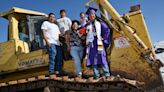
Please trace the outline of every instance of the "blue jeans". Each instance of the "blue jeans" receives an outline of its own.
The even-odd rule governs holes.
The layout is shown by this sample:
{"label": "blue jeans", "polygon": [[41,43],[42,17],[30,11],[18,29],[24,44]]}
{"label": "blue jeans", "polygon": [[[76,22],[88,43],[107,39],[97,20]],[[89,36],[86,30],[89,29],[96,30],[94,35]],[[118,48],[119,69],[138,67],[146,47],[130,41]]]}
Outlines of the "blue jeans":
{"label": "blue jeans", "polygon": [[56,46],[57,53],[56,58],[55,62],[56,60],[55,67],[55,71],[57,71],[61,72],[62,71],[63,61],[63,55],[62,50],[60,46]]}
{"label": "blue jeans", "polygon": [[51,74],[55,73],[55,70],[60,71],[62,67],[62,59],[61,55],[62,55],[60,52],[60,47],[56,46],[55,44],[51,44],[51,46],[52,47],[48,48],[47,49],[49,56],[49,73]]}
{"label": "blue jeans", "polygon": [[73,46],[72,45],[70,52],[71,56],[73,57],[76,69],[76,73],[77,75],[81,75],[82,74],[81,67],[81,60],[82,62],[84,48],[83,47]]}
{"label": "blue jeans", "polygon": [[[103,72],[106,77],[109,76],[110,76],[109,68],[108,65],[104,65],[102,66],[101,66],[103,70]],[[97,65],[93,65],[94,78],[95,77],[100,77],[99,70]]]}

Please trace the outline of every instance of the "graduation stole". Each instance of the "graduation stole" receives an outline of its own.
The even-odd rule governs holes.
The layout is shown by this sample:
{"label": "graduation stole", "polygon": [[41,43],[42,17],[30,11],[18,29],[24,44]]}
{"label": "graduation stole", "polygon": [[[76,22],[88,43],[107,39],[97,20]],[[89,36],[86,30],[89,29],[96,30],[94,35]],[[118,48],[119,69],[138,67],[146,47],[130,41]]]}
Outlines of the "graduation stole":
{"label": "graduation stole", "polygon": [[99,39],[98,36],[101,37],[101,23],[96,20],[95,19],[95,23],[93,24],[89,23],[91,24],[87,25],[86,30],[87,28],[87,41],[86,39],[87,42],[85,43],[91,42],[89,43],[93,43],[88,46],[87,47],[86,51],[86,55],[85,59],[89,58],[88,55],[89,55],[90,47],[91,46],[92,48],[93,44],[94,36],[95,32],[97,37],[97,41],[98,49],[97,47],[98,51],[99,52],[100,52],[104,50],[102,39],[103,38]]}
{"label": "graduation stole", "polygon": [[97,47],[98,51],[102,51],[103,49],[103,44],[101,34],[101,23],[96,20],[95,21],[93,25],[92,23],[93,31],[95,31],[94,34],[95,32],[97,37],[97,41],[98,49]]}

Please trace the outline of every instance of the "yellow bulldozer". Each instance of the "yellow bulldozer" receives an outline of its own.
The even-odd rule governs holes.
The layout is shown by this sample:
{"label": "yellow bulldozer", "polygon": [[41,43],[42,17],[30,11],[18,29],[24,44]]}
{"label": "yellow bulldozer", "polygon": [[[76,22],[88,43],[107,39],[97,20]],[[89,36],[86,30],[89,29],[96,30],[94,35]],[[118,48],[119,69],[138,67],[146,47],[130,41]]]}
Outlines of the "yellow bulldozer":
{"label": "yellow bulldozer", "polygon": [[[110,68],[111,75],[110,79],[106,80],[103,78],[98,81],[93,82],[91,78],[83,79],[83,81],[79,81],[78,79],[67,76],[56,77],[48,75],[48,55],[46,51],[41,29],[40,27],[43,21],[47,20],[47,14],[35,11],[14,7],[7,11],[0,13],[0,16],[8,20],[8,41],[0,43],[0,92],[63,92],[76,92],[74,91],[83,92],[121,92],[147,92],[151,91],[156,92],[160,92],[163,84],[159,69],[161,65],[160,61],[156,60],[155,54],[143,15],[139,5],[135,6],[132,6],[129,12],[121,16],[112,6],[107,0],[92,0],[85,5],[88,6],[95,1],[99,7],[99,12],[102,18],[107,24],[112,32],[112,42],[111,47],[107,49],[108,57]],[[75,70],[73,60],[65,61],[64,60],[63,71],[73,74]],[[92,74],[90,69],[85,66],[85,62],[84,60],[83,68],[84,74],[86,73]]]}

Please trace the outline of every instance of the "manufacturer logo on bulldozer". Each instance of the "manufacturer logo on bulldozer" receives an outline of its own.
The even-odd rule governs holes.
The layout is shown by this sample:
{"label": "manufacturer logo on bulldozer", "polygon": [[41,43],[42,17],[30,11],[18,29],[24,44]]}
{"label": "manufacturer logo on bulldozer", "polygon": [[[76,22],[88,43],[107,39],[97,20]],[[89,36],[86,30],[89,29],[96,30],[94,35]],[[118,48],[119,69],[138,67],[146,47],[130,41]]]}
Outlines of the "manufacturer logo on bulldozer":
{"label": "manufacturer logo on bulldozer", "polygon": [[122,37],[117,37],[116,39],[115,37],[114,43],[116,48],[126,48],[130,46],[130,44],[127,39],[128,38]]}
{"label": "manufacturer logo on bulldozer", "polygon": [[19,67],[23,68],[22,67],[32,66],[44,63],[44,60],[40,59],[32,59],[34,60],[29,60],[20,62],[18,63]]}

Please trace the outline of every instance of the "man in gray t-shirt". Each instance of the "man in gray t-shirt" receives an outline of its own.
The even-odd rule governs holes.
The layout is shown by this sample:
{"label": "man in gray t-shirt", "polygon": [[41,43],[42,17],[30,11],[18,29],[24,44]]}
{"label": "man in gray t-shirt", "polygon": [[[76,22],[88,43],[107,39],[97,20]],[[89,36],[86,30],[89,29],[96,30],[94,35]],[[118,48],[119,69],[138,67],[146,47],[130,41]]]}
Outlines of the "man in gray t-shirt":
{"label": "man in gray t-shirt", "polygon": [[[66,16],[66,12],[63,8],[61,11],[60,9],[60,14],[61,18],[57,19],[57,23],[61,32],[61,33],[65,34],[67,31],[71,30],[71,26],[72,24],[71,20],[67,17]],[[68,51],[67,50],[67,43],[65,43],[69,41],[67,41],[68,39],[67,35],[62,36],[64,37],[60,37],[60,40],[62,44],[62,47],[63,57],[65,60],[69,60],[70,56]]]}
{"label": "man in gray t-shirt", "polygon": [[72,22],[71,21],[67,16],[66,18],[66,12],[63,8],[61,11],[60,9],[60,14],[61,18],[57,19],[57,23],[59,27],[60,31],[65,33],[67,31],[71,29]]}

